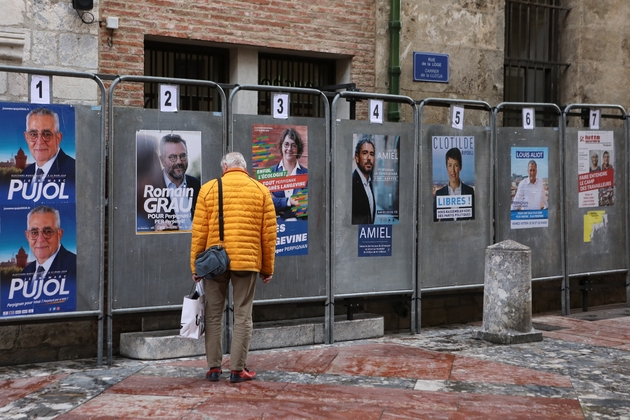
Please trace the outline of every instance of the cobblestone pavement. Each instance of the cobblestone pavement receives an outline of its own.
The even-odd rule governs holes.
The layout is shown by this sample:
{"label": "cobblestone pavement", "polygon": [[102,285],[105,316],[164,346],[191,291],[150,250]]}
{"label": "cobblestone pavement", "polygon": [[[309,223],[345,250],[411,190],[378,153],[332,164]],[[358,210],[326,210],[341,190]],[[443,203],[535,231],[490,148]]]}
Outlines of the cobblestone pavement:
{"label": "cobblestone pavement", "polygon": [[630,308],[618,306],[565,317],[551,315],[534,317],[534,327],[543,333],[544,341],[512,345],[496,345],[473,338],[479,324],[425,329],[419,335],[397,334],[376,339],[303,347],[250,352],[249,366],[258,373],[257,380],[239,384],[228,384],[229,358],[224,359],[224,373],[219,383],[205,381],[205,359],[200,357],[159,361],[143,361],[116,357],[111,367],[97,367],[95,359],[0,367],[0,418],[5,419],[190,419],[231,418],[236,419],[319,418],[404,419],[408,418],[485,419],[551,418],[560,419],[630,419]]}

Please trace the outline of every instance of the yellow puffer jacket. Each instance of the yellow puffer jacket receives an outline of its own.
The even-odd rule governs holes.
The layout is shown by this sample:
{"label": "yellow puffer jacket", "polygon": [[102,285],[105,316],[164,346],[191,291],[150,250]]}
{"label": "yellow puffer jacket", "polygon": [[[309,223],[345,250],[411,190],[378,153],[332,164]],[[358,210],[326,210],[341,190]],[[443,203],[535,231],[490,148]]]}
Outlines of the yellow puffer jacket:
{"label": "yellow puffer jacket", "polygon": [[[230,259],[229,269],[235,271],[254,271],[266,275],[272,275],[274,270],[275,251],[277,230],[275,210],[269,190],[263,185],[250,177],[246,170],[238,168],[230,168],[222,176],[224,226],[224,246]],[[218,219],[218,184],[216,179],[206,183],[201,187],[198,197],[193,222],[190,261],[192,273],[196,272],[194,262],[197,255],[209,247],[220,243]]]}

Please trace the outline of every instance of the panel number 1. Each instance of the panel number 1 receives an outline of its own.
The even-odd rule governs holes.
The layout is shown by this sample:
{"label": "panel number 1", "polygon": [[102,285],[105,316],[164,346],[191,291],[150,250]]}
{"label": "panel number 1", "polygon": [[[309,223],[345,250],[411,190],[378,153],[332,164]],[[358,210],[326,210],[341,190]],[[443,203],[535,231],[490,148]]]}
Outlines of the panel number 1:
{"label": "panel number 1", "polygon": [[50,104],[51,81],[50,76],[32,75],[31,78],[29,94],[30,95],[29,102],[33,103],[42,104]]}

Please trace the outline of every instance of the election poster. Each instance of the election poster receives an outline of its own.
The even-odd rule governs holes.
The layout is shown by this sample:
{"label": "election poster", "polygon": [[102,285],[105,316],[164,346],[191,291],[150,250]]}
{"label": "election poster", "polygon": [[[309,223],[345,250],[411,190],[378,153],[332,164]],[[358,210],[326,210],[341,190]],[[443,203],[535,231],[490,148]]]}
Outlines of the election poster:
{"label": "election poster", "polygon": [[277,220],[277,232],[276,255],[283,256],[308,255],[308,131],[306,126],[300,126],[265,124],[253,124],[252,129],[252,168],[254,178],[266,186],[271,193]]}
{"label": "election poster", "polygon": [[351,220],[353,225],[373,224],[390,225],[399,223],[399,166],[400,136],[394,135],[356,134],[353,137],[352,194]]}
{"label": "election poster", "polygon": [[433,210],[433,218],[435,222],[450,221],[466,221],[475,219],[475,179],[474,136],[432,136],[433,192],[434,201]]}
{"label": "election poster", "polygon": [[198,195],[201,185],[201,131],[140,130],[136,131],[136,235],[190,232]]}
{"label": "election poster", "polygon": [[42,105],[19,103],[0,103],[0,124],[3,128],[3,135],[0,141],[0,316],[7,317],[76,311],[77,258],[76,215],[75,108],[67,105]]}
{"label": "election poster", "polygon": [[511,147],[511,229],[519,229],[543,227],[548,227],[548,147]]}
{"label": "election poster", "polygon": [[578,202],[579,208],[588,208],[614,205],[614,137],[612,131],[578,131]]}

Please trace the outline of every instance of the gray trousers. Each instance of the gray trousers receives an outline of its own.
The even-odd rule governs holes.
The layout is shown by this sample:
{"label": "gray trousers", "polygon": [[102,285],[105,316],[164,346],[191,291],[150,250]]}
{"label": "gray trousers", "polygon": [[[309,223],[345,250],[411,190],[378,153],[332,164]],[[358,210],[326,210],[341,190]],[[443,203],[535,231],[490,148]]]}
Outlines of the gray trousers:
{"label": "gray trousers", "polygon": [[208,367],[221,366],[223,353],[223,316],[230,280],[232,284],[234,309],[234,322],[233,335],[230,350],[230,370],[241,370],[245,368],[253,329],[252,312],[256,281],[258,273],[250,271],[229,271],[212,280],[204,279],[205,304],[205,344]]}

